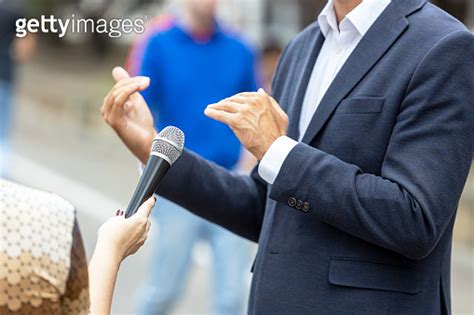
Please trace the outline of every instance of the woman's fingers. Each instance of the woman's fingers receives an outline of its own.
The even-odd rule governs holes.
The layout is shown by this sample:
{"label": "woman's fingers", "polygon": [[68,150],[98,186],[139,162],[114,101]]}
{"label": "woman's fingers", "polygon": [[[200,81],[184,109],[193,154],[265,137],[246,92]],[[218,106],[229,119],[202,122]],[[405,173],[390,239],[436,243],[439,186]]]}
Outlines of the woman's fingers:
{"label": "woman's fingers", "polygon": [[142,218],[145,218],[147,221],[148,223],[148,219],[154,206],[156,202],[156,201],[155,197],[150,197],[147,201],[142,204],[137,211],[137,212],[134,216]]}
{"label": "woman's fingers", "polygon": [[151,227],[151,220],[148,220],[146,228],[146,233],[148,233]]}

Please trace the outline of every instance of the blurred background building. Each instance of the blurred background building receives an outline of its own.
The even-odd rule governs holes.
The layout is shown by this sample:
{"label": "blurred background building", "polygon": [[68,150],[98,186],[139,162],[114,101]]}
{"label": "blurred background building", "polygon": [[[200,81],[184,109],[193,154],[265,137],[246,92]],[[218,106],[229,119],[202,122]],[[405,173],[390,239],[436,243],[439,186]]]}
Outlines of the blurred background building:
{"label": "blurred background building", "polygon": [[[113,133],[101,120],[99,109],[103,98],[113,84],[110,73],[114,66],[124,64],[130,43],[135,39],[132,35],[116,39],[91,34],[69,35],[60,40],[53,34],[39,35],[36,55],[29,61],[19,66],[14,108],[13,155],[14,166],[11,174],[12,178],[30,186],[39,187],[59,193],[76,205],[87,249],[90,255],[98,226],[118,208],[124,208],[138,180],[137,163]],[[262,50],[269,42],[274,46],[283,46],[299,31],[314,20],[326,1],[322,0],[222,0],[220,4],[220,16],[222,21],[243,32],[256,49]],[[474,314],[474,193],[474,176],[472,171],[459,208],[455,229],[455,240],[452,266],[453,308],[454,314]],[[84,17],[129,18],[146,16],[150,18],[173,9],[177,0],[31,0],[25,2],[32,17],[43,14],[69,17],[73,14]],[[196,263],[183,300],[177,308],[174,314],[209,314],[209,283],[207,275],[210,271],[208,250],[205,245],[197,247],[194,257]],[[152,239],[135,258],[127,260],[120,274],[113,309],[115,314],[131,314],[130,296],[146,276],[143,271],[154,262],[148,260]],[[437,0],[436,3],[456,16],[472,29],[474,28],[474,0]]]}

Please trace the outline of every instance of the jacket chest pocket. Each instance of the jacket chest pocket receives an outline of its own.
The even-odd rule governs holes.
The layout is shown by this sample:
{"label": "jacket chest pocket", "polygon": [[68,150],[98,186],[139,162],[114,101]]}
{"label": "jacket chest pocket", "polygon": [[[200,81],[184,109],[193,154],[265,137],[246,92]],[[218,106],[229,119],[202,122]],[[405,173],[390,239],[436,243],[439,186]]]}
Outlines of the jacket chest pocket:
{"label": "jacket chest pocket", "polygon": [[388,111],[384,110],[385,102],[385,98],[372,97],[368,98],[352,98],[344,100],[338,106],[327,124],[318,144],[318,147],[329,153],[333,154],[344,161],[357,165],[367,172],[377,172],[386,147],[387,142],[391,133]]}

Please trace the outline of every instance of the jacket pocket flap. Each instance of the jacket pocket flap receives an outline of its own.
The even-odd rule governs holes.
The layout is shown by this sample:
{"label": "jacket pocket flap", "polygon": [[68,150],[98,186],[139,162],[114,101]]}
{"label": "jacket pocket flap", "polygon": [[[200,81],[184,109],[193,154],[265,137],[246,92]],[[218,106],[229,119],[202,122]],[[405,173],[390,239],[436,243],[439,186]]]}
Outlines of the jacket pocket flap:
{"label": "jacket pocket flap", "polygon": [[352,98],[343,100],[339,105],[336,110],[336,114],[343,113],[347,113],[347,114],[351,113],[355,114],[360,113],[360,114],[367,113],[380,113],[383,107],[385,99],[377,97],[370,97],[366,98]]}
{"label": "jacket pocket flap", "polygon": [[330,263],[328,279],[331,284],[342,286],[389,291],[399,292],[411,294],[416,294],[420,291],[419,287],[418,274],[411,270],[398,266],[382,264],[375,262],[359,261],[343,259],[331,259]]}

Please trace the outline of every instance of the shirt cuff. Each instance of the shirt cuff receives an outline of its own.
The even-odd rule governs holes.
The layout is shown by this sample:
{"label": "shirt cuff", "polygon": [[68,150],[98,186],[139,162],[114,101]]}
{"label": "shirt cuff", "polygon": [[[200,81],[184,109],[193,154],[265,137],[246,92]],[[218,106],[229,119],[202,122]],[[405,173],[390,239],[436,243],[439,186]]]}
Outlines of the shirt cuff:
{"label": "shirt cuff", "polygon": [[298,142],[286,136],[282,136],[276,139],[265,154],[260,163],[258,169],[259,176],[263,179],[269,184],[273,184],[286,158],[290,152],[298,143]]}

